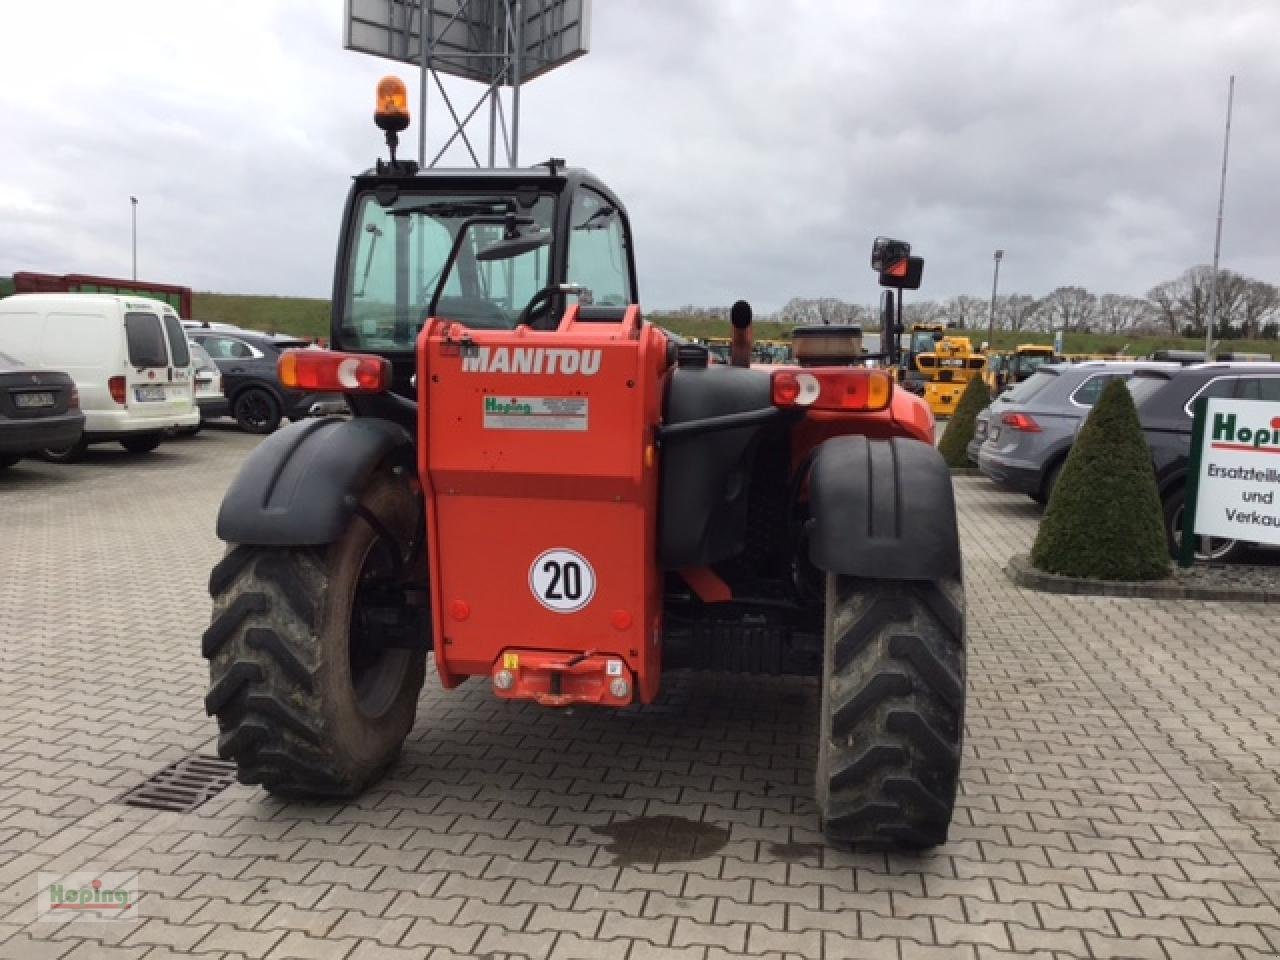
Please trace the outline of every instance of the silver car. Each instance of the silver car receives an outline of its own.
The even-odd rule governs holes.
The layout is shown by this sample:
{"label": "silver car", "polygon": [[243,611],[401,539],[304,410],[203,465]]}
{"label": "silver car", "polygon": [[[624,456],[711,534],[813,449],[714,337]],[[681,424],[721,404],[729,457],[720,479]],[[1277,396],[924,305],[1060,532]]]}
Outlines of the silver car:
{"label": "silver car", "polygon": [[1078,431],[1105,386],[1113,380],[1125,380],[1136,370],[1176,368],[1175,364],[1144,362],[1115,362],[1098,361],[1073,364],[1046,364],[1029,378],[998,397],[976,420],[974,439],[967,450],[983,473],[1004,489],[1024,493],[1040,503],[1046,503]]}

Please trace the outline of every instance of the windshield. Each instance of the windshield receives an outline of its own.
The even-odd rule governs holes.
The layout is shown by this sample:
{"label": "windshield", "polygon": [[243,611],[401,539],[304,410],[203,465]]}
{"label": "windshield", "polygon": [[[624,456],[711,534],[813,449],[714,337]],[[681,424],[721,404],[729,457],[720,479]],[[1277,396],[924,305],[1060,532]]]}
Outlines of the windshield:
{"label": "windshield", "polygon": [[917,331],[912,336],[911,353],[931,352],[935,350],[936,342],[934,339],[935,335],[934,331]]}
{"label": "windshield", "polygon": [[1012,372],[1016,378],[1022,379],[1028,376],[1041,366],[1052,361],[1053,357],[1048,354],[1019,354],[1013,358]]}
{"label": "windshield", "polygon": [[477,255],[505,238],[502,223],[474,223],[476,217],[499,220],[511,210],[521,219],[520,232],[551,231],[555,207],[554,196],[540,195],[527,207],[509,195],[445,195],[402,192],[390,207],[385,207],[369,192],[358,199],[346,270],[347,287],[340,326],[344,346],[360,349],[410,349],[421,326],[458,233],[466,226],[457,261],[446,276],[436,313],[474,328],[510,329],[534,294],[550,283],[552,246],[547,244],[499,259],[477,259]]}

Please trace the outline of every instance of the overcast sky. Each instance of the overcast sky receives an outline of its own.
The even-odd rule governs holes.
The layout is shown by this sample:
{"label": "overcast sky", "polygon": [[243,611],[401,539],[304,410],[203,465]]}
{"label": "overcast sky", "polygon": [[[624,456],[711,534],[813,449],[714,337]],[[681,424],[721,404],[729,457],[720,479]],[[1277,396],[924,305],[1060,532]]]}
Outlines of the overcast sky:
{"label": "overcast sky", "polygon": [[[743,296],[768,311],[794,296],[832,296],[869,304],[878,294],[866,257],[877,233],[908,239],[926,260],[924,296],[989,295],[993,249],[1004,248],[1001,290],[1041,295],[1062,283],[1133,295],[1211,257],[1228,74],[1238,75],[1222,257],[1224,267],[1280,283],[1280,4],[1272,0],[824,0],[595,0],[590,54],[524,87],[521,158],[526,164],[554,154],[591,169],[620,193],[635,225],[642,302],[651,308],[723,304]],[[57,3],[5,3],[0,18],[0,275],[20,269],[130,275],[130,194],[138,196],[139,277],[223,292],[328,296],[341,205],[350,177],[385,149],[370,117],[377,77],[392,70],[417,89],[414,69],[341,49],[343,0],[117,0],[61,0]],[[482,88],[461,81],[448,84],[467,108]],[[431,124],[428,136],[438,144],[446,128]]]}

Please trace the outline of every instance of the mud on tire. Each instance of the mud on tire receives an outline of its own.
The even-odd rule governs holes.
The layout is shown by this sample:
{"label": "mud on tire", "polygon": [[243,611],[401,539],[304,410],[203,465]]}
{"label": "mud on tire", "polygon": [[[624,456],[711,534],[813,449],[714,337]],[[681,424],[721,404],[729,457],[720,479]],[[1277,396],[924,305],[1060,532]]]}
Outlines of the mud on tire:
{"label": "mud on tire", "polygon": [[[426,617],[421,618],[421,646],[378,646],[376,641],[389,635],[377,622],[366,628],[361,611],[352,607],[368,588],[359,586],[394,565],[388,547],[365,519],[355,515],[339,540],[329,547],[233,547],[210,573],[213,619],[203,638],[202,653],[210,662],[210,684],[205,707],[219,724],[218,754],[237,763],[239,780],[290,799],[352,798],[379,777],[396,758],[412,724],[425,673]],[[402,557],[419,516],[416,501],[401,480],[379,473],[361,497],[361,504],[399,539]]]}
{"label": "mud on tire", "polygon": [[933,583],[862,580],[828,575],[827,586],[823,695],[816,792],[826,838],[839,845],[871,849],[922,850],[945,842],[956,795],[962,749],[965,687],[964,612],[963,589],[958,579]]}

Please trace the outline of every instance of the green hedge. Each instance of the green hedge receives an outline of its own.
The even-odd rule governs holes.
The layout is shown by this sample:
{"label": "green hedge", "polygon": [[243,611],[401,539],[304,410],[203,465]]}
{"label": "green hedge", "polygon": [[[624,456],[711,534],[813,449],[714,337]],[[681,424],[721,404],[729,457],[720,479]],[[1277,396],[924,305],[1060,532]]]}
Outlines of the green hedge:
{"label": "green hedge", "polygon": [[966,448],[973,438],[976,416],[991,403],[990,391],[980,376],[975,376],[968,382],[954,413],[949,421],[939,446],[939,450],[949,467],[958,468],[970,466]]}
{"label": "green hedge", "polygon": [[1150,455],[1131,396],[1121,380],[1108,384],[1078,435],[1052,493],[1030,556],[1033,564],[1046,572],[1094,579],[1127,580],[1159,579],[1168,575],[1170,563],[1163,526],[1163,516]]}

